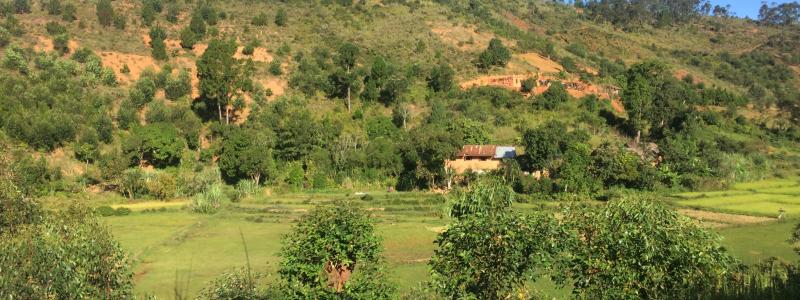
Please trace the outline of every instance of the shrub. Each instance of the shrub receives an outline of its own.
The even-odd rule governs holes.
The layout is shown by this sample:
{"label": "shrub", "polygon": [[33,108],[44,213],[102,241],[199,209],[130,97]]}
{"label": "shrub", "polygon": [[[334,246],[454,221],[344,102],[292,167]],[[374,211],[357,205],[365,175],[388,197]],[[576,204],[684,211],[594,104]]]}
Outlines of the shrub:
{"label": "shrub", "polygon": [[173,174],[166,172],[161,172],[149,179],[146,184],[147,189],[149,194],[161,200],[168,200],[174,198],[177,194],[177,182]]}
{"label": "shrub", "polygon": [[255,26],[266,26],[269,21],[269,18],[266,13],[262,12],[256,16],[252,19],[251,24]]}
{"label": "shrub", "polygon": [[533,92],[537,84],[536,79],[532,78],[527,78],[521,82],[521,91],[524,93],[529,93]]}
{"label": "shrub", "polygon": [[96,5],[96,11],[98,19],[99,24],[104,27],[108,27],[108,26],[112,25],[113,20],[114,16],[114,11],[110,0],[99,0]]}
{"label": "shrub", "polygon": [[121,14],[116,14],[118,15],[114,15],[113,20],[114,27],[119,30],[124,30],[126,27],[126,18],[125,16]]}
{"label": "shrub", "polygon": [[6,46],[10,43],[11,37],[11,33],[10,35],[9,31],[2,27],[0,27],[0,47],[4,47]]}
{"label": "shrub", "polygon": [[282,8],[277,11],[277,12],[274,19],[274,23],[279,26],[284,27],[282,26],[286,26],[288,19],[288,17],[286,11]]}
{"label": "shrub", "polygon": [[63,8],[61,15],[62,20],[67,22],[71,22],[77,20],[77,9],[75,5],[71,3],[67,3]]}
{"label": "shrub", "polygon": [[271,74],[275,76],[278,76],[282,75],[283,72],[280,60],[279,59],[275,59],[270,63],[269,68],[270,75]]}
{"label": "shrub", "polygon": [[181,38],[180,44],[182,48],[187,49],[192,49],[196,43],[198,39],[198,35],[189,27],[187,27],[180,31],[180,40]]}
{"label": "shrub", "polygon": [[115,215],[115,211],[112,207],[108,206],[100,206],[95,209],[95,212],[101,216],[108,217],[106,216],[111,216]]}
{"label": "shrub", "polygon": [[54,37],[53,42],[53,47],[59,54],[63,55],[69,52],[69,48],[68,45],[69,39],[68,35],[64,34],[62,34]]}
{"label": "shrub", "polygon": [[258,192],[259,188],[258,184],[253,180],[246,179],[248,180],[242,180],[237,183],[235,188],[236,194],[236,200],[242,199],[255,194]]}
{"label": "shrub", "polygon": [[116,86],[118,82],[115,74],[112,69],[108,68],[103,68],[100,75],[100,78],[104,85],[109,86]]}
{"label": "shrub", "polygon": [[52,36],[54,36],[67,33],[67,31],[66,27],[54,21],[49,21],[51,22],[46,23],[45,27],[48,34]]}
{"label": "shrub", "polygon": [[171,100],[175,100],[191,93],[191,78],[190,74],[186,70],[182,70],[177,77],[173,78],[173,77],[168,78],[165,84],[165,95],[167,99]]}
{"label": "shrub", "polygon": [[216,278],[200,291],[200,295],[197,299],[221,300],[224,299],[274,299],[265,296],[266,291],[262,291],[256,288],[256,282],[260,280],[263,276],[259,273],[252,273],[247,269],[236,269],[224,273]]}
{"label": "shrub", "polygon": [[255,50],[255,46],[254,43],[249,43],[243,47],[242,52],[243,55],[251,55],[253,54]]}
{"label": "shrub", "polygon": [[131,214],[131,209],[124,207],[120,207],[115,210],[115,215],[118,216],[126,216]]}
{"label": "shrub", "polygon": [[712,289],[736,262],[719,242],[719,236],[699,227],[695,222],[656,200],[626,197],[612,200],[605,205],[595,207],[580,205],[566,209],[564,216],[567,231],[578,233],[572,239],[568,257],[564,257],[558,266],[568,281],[573,283],[573,289],[576,296],[603,299],[656,298],[678,299],[686,297],[693,298],[699,291]]}

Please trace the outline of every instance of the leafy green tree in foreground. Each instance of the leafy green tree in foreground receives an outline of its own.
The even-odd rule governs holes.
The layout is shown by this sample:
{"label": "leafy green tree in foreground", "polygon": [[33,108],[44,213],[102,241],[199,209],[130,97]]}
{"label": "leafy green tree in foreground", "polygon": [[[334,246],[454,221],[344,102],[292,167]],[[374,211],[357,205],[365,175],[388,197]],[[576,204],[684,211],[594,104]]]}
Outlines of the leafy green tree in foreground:
{"label": "leafy green tree in foreground", "polygon": [[279,271],[280,276],[288,283],[287,293],[292,293],[288,298],[296,299],[389,299],[394,289],[383,275],[381,268],[381,241],[377,236],[370,216],[362,210],[345,203],[336,203],[331,206],[317,207],[296,224],[292,232],[283,238],[283,246],[280,252],[282,258]]}
{"label": "leafy green tree in foreground", "polygon": [[[121,247],[113,238],[110,232],[84,208],[75,206],[45,217],[43,221],[18,227],[15,233],[10,234],[6,233],[0,235],[0,298],[7,299],[126,299],[132,297],[132,273],[129,267],[129,261]],[[2,211],[5,220],[7,211]]]}
{"label": "leafy green tree in foreground", "polygon": [[536,277],[536,272],[548,268],[557,249],[556,245],[561,235],[558,224],[552,216],[540,214],[526,216],[515,214],[509,211],[514,193],[510,188],[496,179],[481,179],[470,191],[459,193],[452,205],[451,214],[457,220],[438,236],[435,242],[438,246],[430,262],[433,286],[438,292],[451,299],[507,299],[515,295],[529,294],[524,288],[525,281]]}
{"label": "leafy green tree in foreground", "polygon": [[625,198],[611,201],[604,206],[571,208],[566,209],[564,218],[567,231],[577,234],[559,266],[561,281],[572,282],[573,292],[580,298],[607,299],[670,299],[688,297],[716,286],[736,262],[720,244],[718,236],[703,229],[693,222],[660,202],[647,199]]}

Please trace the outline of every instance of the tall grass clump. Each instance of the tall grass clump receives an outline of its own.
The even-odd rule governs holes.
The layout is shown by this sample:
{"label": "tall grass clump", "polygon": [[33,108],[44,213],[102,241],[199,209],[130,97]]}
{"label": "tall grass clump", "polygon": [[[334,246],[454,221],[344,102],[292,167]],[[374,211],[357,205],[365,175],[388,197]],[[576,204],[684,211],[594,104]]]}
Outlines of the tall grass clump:
{"label": "tall grass clump", "polygon": [[216,213],[225,197],[220,184],[215,184],[210,186],[202,192],[194,196],[190,207],[192,211],[196,213],[211,214]]}

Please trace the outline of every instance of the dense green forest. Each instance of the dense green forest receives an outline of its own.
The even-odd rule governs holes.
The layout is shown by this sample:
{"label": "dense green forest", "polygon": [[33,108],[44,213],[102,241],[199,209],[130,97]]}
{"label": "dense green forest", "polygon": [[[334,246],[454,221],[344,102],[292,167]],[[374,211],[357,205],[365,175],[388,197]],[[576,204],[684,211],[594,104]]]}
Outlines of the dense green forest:
{"label": "dense green forest", "polygon": [[[0,2],[0,175],[1,225],[0,296],[16,298],[132,298],[132,263],[96,215],[130,214],[76,199],[116,197],[122,202],[189,200],[189,212],[215,214],[258,190],[276,194],[327,191],[445,192],[448,229],[436,236],[429,288],[400,293],[384,279],[380,242],[366,210],[348,203],[317,207],[302,217],[283,241],[278,283],[258,288],[249,268],[224,275],[202,291],[207,299],[324,299],[428,298],[479,299],[536,298],[536,290],[519,289],[545,271],[579,298],[644,298],[797,296],[797,266],[781,264],[785,276],[761,285],[744,283],[767,275],[740,263],[718,243],[716,235],[688,221],[659,200],[660,196],[683,192],[722,190],[743,182],[798,176],[800,153],[800,3],[763,4],[757,20],[734,17],[728,8],[702,1],[563,1],[406,0],[312,1],[106,0],[79,2],[69,0],[13,0]],[[446,166],[465,145],[515,145],[518,154],[490,172],[455,172]],[[510,208],[514,204],[547,203],[559,209],[525,214]],[[512,240],[481,243],[498,235]],[[496,84],[507,77],[518,84]]]}

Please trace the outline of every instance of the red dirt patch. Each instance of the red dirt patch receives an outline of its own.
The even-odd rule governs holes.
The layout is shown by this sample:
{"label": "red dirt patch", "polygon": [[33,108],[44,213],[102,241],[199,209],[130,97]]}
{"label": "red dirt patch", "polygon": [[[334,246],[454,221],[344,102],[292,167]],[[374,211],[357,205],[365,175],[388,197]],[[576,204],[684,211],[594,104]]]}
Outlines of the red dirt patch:
{"label": "red dirt patch", "polygon": [[252,55],[245,55],[242,53],[244,46],[239,46],[235,55],[235,58],[240,59],[247,59],[249,58],[256,62],[270,62],[274,59],[269,53],[268,55],[267,49],[262,47],[255,47]]}
{"label": "red dirt patch", "polygon": [[[465,26],[461,25],[455,25],[444,22],[429,24],[432,33],[439,37],[444,43],[449,44],[461,51],[480,51],[484,49],[488,46],[490,40],[495,37],[491,32],[481,31],[477,27],[470,25]],[[501,38],[505,46],[515,46],[517,42]]]}
{"label": "red dirt patch", "polygon": [[484,86],[494,86],[506,88],[514,90],[520,90],[522,81],[533,76],[533,75],[494,75],[490,76],[484,76],[468,81],[461,83],[460,86],[463,89],[467,89],[475,87]]}
{"label": "red dirt patch", "polygon": [[691,74],[687,70],[683,69],[677,69],[673,74],[673,76],[677,79],[682,80],[688,75],[692,75],[693,79],[695,83],[705,82],[703,79]]}
{"label": "red dirt patch", "polygon": [[[522,81],[528,78],[537,78],[537,85],[531,94],[538,95],[544,93],[549,87],[552,82],[560,80],[546,76],[539,77],[533,74],[525,75],[513,74],[511,75],[497,75],[483,76],[463,82],[459,85],[462,89],[466,89],[483,86],[494,86],[508,89],[516,91],[520,91],[522,86]],[[579,98],[589,95],[595,95],[601,99],[611,100],[612,108],[618,112],[625,112],[624,107],[618,98],[617,91],[614,87],[608,86],[599,86],[588,83],[573,81],[562,81],[567,91],[572,97]]]}
{"label": "red dirt patch", "polygon": [[507,11],[503,13],[503,15],[509,22],[517,27],[526,31],[530,30],[530,26],[528,23],[514,15],[513,13]]}
{"label": "red dirt patch", "polygon": [[[147,56],[108,51],[104,51],[99,53],[104,66],[109,67],[114,71],[120,83],[124,84],[132,82],[138,79],[141,73],[146,69],[152,69],[157,72],[160,68],[153,58],[151,56]],[[122,68],[126,65],[130,71],[126,74],[121,72]]]}
{"label": "red dirt patch", "polygon": [[283,95],[288,87],[288,81],[279,78],[272,77],[259,79],[257,81],[262,85],[264,89],[271,89],[273,96],[269,99],[274,99],[279,96]]}
{"label": "red dirt patch", "polygon": [[[42,52],[54,52],[54,44],[52,39],[48,37],[44,36],[36,36],[37,40],[33,47],[35,51]],[[74,53],[78,48],[79,46],[76,40],[69,40],[67,45],[70,53]]]}

